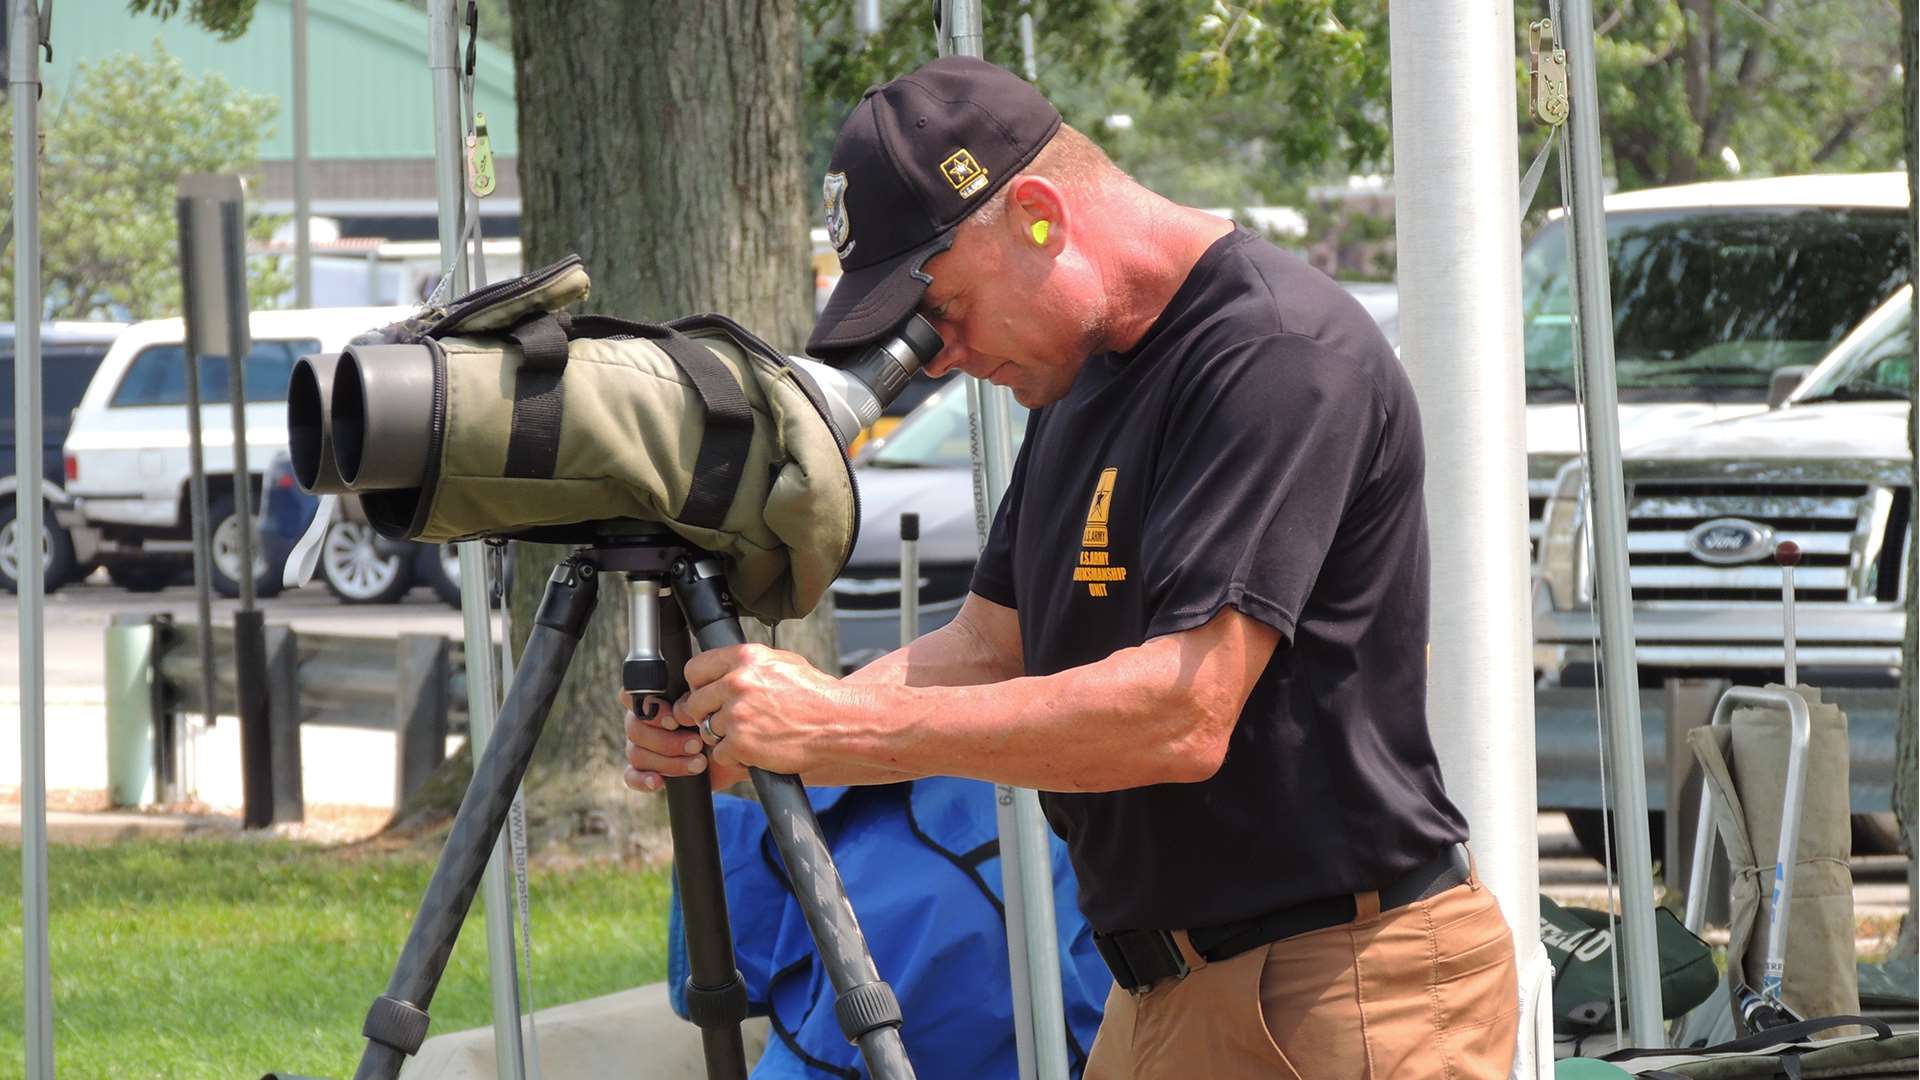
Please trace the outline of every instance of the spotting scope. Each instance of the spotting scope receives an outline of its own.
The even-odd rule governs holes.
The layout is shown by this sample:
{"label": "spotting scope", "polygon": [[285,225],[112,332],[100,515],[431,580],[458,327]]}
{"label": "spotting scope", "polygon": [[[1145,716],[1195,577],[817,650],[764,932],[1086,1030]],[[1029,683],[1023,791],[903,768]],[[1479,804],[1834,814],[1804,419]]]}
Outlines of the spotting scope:
{"label": "spotting scope", "polygon": [[[288,389],[290,456],[296,478],[303,490],[315,494],[368,493],[417,488],[427,480],[429,462],[446,435],[437,424],[434,354],[426,344],[359,344],[337,353],[309,355],[296,362]],[[943,341],[927,320],[916,313],[892,336],[831,363],[793,355],[785,360],[816,393],[841,441],[849,444],[941,349]]]}

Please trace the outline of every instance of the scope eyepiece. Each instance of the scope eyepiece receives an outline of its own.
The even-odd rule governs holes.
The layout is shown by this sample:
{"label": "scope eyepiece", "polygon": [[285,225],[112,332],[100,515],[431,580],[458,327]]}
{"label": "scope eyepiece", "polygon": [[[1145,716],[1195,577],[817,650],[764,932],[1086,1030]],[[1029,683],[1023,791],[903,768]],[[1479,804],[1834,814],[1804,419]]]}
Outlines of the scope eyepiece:
{"label": "scope eyepiece", "polygon": [[845,441],[849,441],[878,418],[885,407],[897,398],[915,374],[933,360],[945,343],[927,319],[914,313],[895,334],[861,350],[836,355],[835,361],[823,362],[801,357],[790,357],[795,367],[808,377],[827,399],[833,423]]}

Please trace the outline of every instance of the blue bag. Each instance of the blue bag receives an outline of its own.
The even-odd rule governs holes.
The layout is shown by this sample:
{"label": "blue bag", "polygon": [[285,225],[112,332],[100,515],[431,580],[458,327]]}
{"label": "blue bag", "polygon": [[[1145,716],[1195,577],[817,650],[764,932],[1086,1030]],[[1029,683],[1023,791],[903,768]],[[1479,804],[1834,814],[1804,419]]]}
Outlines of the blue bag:
{"label": "blue bag", "polygon": [[[931,778],[908,783],[848,788],[807,789],[881,975],[897,993],[904,1016],[903,1042],[921,1080],[1017,1075],[1017,1067],[993,785],[971,780]],[[834,1015],[834,998],[757,802],[723,795],[715,798],[719,843],[737,965],[745,980],[752,1013],[770,1017],[774,1036],[752,1073],[754,1080],[867,1076],[856,1048],[843,1038]],[[1077,890],[1063,842],[1050,838],[1071,1075],[1080,1076],[1112,982],[1077,906]],[[686,959],[680,895],[676,883],[669,925],[669,990],[673,1009],[685,1018]]]}

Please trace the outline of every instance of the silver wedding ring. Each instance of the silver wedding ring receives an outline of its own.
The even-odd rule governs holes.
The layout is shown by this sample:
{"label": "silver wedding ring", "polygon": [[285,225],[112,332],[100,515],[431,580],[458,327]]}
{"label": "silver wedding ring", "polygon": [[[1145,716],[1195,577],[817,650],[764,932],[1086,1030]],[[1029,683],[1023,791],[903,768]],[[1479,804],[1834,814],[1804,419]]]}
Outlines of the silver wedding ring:
{"label": "silver wedding ring", "polygon": [[701,718],[698,725],[709,745],[717,745],[724,737],[716,733],[711,725],[711,715]]}

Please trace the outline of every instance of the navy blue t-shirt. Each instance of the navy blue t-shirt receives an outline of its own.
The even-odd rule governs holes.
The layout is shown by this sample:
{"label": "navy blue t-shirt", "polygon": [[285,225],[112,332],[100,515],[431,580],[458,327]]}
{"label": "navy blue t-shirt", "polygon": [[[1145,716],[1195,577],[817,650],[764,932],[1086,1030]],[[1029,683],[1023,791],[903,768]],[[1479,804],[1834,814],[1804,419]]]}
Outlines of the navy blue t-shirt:
{"label": "navy blue t-shirt", "polygon": [[1183,929],[1234,921],[1313,899],[1380,888],[1466,836],[1465,819],[1446,797],[1425,714],[1429,560],[1423,494],[1423,444],[1414,394],[1395,354],[1361,306],[1327,277],[1251,233],[1238,229],[1213,244],[1133,351],[1089,358],[1064,399],[1035,411],[971,590],[1018,613],[1028,675],[1049,675],[1203,623],[1229,606],[1278,630],[1283,638],[1244,706],[1220,769],[1211,779],[1100,793],[1041,793],[1043,808],[1072,853],[1085,915],[1098,930]]}

